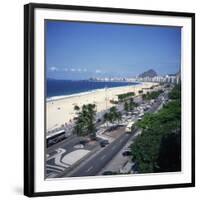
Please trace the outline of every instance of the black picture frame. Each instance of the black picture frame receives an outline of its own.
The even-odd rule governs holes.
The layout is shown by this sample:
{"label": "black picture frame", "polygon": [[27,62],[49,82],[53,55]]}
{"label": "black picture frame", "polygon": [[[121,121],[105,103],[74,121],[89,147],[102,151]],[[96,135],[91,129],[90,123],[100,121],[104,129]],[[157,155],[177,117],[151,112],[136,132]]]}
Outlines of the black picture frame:
{"label": "black picture frame", "polygon": [[[116,8],[95,7],[79,6],[67,5],[45,4],[39,4],[31,3],[24,6],[24,195],[31,197],[41,196],[64,195],[81,194],[88,193],[111,192],[131,191],[136,190],[160,189],[165,188],[172,188],[191,187],[195,187],[195,13],[159,11],[145,10],[128,9]],[[192,48],[192,89],[191,87],[192,95],[192,128],[191,132],[192,142],[192,154],[191,158],[192,174],[192,179],[191,183],[172,184],[162,185],[149,185],[128,187],[106,188],[97,189],[75,190],[69,191],[39,192],[35,192],[34,187],[35,172],[34,171],[34,131],[34,115],[35,105],[34,99],[35,95],[34,88],[35,79],[34,72],[34,33],[35,29],[34,24],[35,17],[34,12],[36,8],[67,10],[92,11],[104,12],[113,13],[119,13],[140,14],[145,15],[168,16],[176,16],[187,17],[191,18],[192,22],[191,32],[192,34],[192,42],[191,40]]]}

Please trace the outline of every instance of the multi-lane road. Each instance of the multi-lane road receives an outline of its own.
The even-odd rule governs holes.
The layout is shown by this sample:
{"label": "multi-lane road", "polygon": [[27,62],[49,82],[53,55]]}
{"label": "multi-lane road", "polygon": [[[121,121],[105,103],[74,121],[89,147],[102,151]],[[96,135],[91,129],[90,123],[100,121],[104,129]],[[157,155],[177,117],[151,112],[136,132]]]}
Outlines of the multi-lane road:
{"label": "multi-lane road", "polygon": [[[120,136],[112,142],[105,147],[100,149],[99,151],[92,155],[88,158],[84,160],[77,166],[71,170],[64,170],[60,175],[59,173],[57,177],[74,177],[89,176],[93,176],[98,174],[117,154],[126,144],[129,140],[135,140],[133,139],[137,137],[132,136],[135,134],[131,134],[125,133],[125,127],[122,129],[120,129],[116,131],[121,131],[121,136]],[[63,142],[60,144],[56,144],[55,146],[48,148],[47,153],[51,154],[54,150],[54,149],[59,147],[60,148],[66,149],[66,152],[69,152],[73,150],[74,145],[80,142],[80,138],[74,137],[72,137],[69,141],[65,142]],[[151,107],[147,112],[153,113],[154,112],[160,108],[163,103],[162,98],[159,98],[162,97],[167,98],[167,94],[162,94],[157,100]],[[54,163],[51,161],[49,164],[53,165]],[[134,119],[136,120],[139,118],[137,117]]]}
{"label": "multi-lane road", "polygon": [[[124,134],[123,134],[113,142],[106,147],[87,162],[86,162],[82,165],[69,174],[65,174],[64,176],[78,177],[83,176],[93,176],[98,174],[114,157],[125,145],[130,139],[134,140],[133,135],[135,133],[131,134],[125,133],[125,128],[124,130]],[[157,103],[156,101],[148,111],[149,112],[154,112],[158,109],[161,104],[161,103],[159,100]]]}
{"label": "multi-lane road", "polygon": [[103,170],[102,169],[121,149],[125,145],[132,135],[130,134],[123,134],[113,142],[107,146],[97,154],[91,159],[83,165],[74,170],[75,171],[69,174],[63,175],[66,176],[76,177],[85,176],[91,176],[96,175],[99,171]]}

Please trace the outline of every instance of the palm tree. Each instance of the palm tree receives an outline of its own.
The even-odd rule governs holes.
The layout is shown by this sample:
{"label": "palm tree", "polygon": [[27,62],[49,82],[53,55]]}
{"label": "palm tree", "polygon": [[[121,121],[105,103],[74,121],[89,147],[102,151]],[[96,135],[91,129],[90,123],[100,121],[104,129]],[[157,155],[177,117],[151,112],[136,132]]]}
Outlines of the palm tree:
{"label": "palm tree", "polygon": [[95,111],[96,107],[96,105],[94,104],[88,104],[87,111],[88,109],[88,115],[91,116],[91,119],[94,120],[94,117],[96,113],[96,109]]}
{"label": "palm tree", "polygon": [[115,106],[114,106],[110,108],[110,122],[112,123],[116,120],[117,116],[117,110]]}
{"label": "palm tree", "polygon": [[83,135],[81,136],[88,135],[89,135],[93,137],[95,136],[96,130],[94,122],[96,113],[95,107],[97,106],[95,104],[91,104],[85,105],[85,103],[82,107],[81,111],[78,114],[78,116],[74,130],[74,132],[78,135]]}
{"label": "palm tree", "polygon": [[129,105],[126,101],[124,104],[124,109],[127,113],[129,110]]}
{"label": "palm tree", "polygon": [[88,112],[88,123],[87,125],[88,129],[88,133],[89,133],[91,138],[97,137],[96,136],[96,130],[94,122],[95,121],[96,109],[95,111],[96,105],[94,104],[88,104],[88,108],[87,106]]}
{"label": "palm tree", "polygon": [[118,125],[121,120],[122,118],[122,116],[121,112],[117,112],[117,117]]}
{"label": "palm tree", "polygon": [[110,114],[106,113],[104,115],[104,121],[107,122],[109,117],[109,115]]}
{"label": "palm tree", "polygon": [[84,121],[82,117],[83,116],[79,116],[78,121],[77,119],[76,126],[75,126],[73,131],[76,135],[80,136],[82,136],[86,135],[86,132],[84,126]]}
{"label": "palm tree", "polygon": [[80,107],[76,105],[75,104],[74,109],[75,111],[79,111],[80,109]]}
{"label": "palm tree", "polygon": [[110,113],[105,113],[104,116],[104,122],[106,122],[106,126],[108,127],[108,122],[109,122],[113,121],[111,120],[111,116]]}
{"label": "palm tree", "polygon": [[130,111],[133,111],[135,104],[133,100],[133,98],[131,98],[129,103],[129,107]]}
{"label": "palm tree", "polygon": [[116,107],[111,107],[109,111],[109,112],[104,114],[104,123],[105,121],[107,125],[108,128],[108,123],[107,122],[114,123],[116,121],[118,121],[119,124],[120,119],[121,121],[122,116],[121,112],[118,112]]}
{"label": "palm tree", "polygon": [[141,94],[143,93],[143,90],[139,90],[138,93]]}

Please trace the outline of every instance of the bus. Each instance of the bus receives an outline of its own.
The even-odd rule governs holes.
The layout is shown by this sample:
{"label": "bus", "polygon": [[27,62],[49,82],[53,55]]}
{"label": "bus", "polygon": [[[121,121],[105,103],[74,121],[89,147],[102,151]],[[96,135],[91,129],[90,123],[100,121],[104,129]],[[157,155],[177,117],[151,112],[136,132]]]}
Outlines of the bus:
{"label": "bus", "polygon": [[131,122],[129,122],[125,129],[126,134],[127,133],[132,133],[135,129],[135,125],[134,127],[135,122],[133,121]]}
{"label": "bus", "polygon": [[46,137],[46,143],[47,147],[53,146],[52,145],[57,143],[65,139],[66,139],[67,135],[66,137],[66,131],[64,130],[60,130],[51,134]]}

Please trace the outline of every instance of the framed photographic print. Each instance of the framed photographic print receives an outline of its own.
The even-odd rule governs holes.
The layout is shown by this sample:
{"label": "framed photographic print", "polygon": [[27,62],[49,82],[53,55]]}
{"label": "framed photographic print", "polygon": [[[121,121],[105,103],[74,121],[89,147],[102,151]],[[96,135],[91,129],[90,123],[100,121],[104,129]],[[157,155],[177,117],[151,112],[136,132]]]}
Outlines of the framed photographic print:
{"label": "framed photographic print", "polygon": [[24,194],[28,196],[40,196],[122,191],[183,187],[190,187],[195,185],[195,108],[194,96],[195,72],[195,13],[189,13],[140,10],[113,8],[42,4],[29,4],[24,6],[24,130]]}

